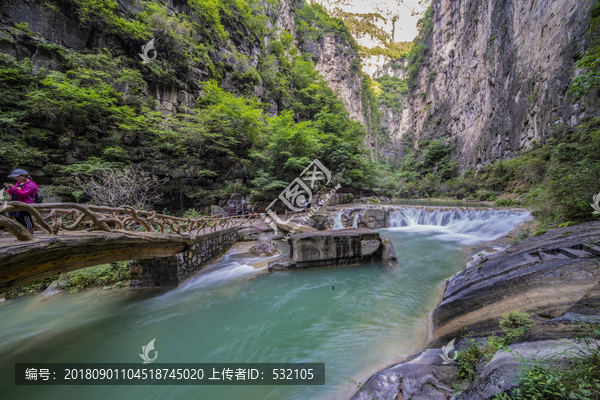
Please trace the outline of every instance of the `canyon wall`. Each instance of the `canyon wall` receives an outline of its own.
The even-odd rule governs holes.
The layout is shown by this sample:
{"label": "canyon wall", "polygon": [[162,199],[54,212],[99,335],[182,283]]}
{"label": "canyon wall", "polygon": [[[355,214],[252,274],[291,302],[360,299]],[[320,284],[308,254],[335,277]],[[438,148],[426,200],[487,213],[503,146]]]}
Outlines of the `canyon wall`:
{"label": "canyon wall", "polygon": [[[5,2],[0,7],[0,31],[12,32],[17,24],[28,24],[30,31],[38,36],[40,42],[44,41],[79,51],[104,47],[114,50],[121,48],[130,51],[131,44],[116,40],[97,26],[82,23],[72,2],[65,0],[59,0],[50,7],[45,1],[35,0],[30,2]],[[358,66],[360,58],[346,39],[330,34],[326,34],[319,39],[299,47],[301,51],[311,54],[316,69],[343,102],[352,118],[364,124],[362,108],[361,77]],[[148,82],[150,95],[159,102],[159,110],[164,117],[174,115],[184,107],[193,107],[198,89],[198,82],[209,79],[209,70],[193,69],[177,85],[159,80]],[[211,58],[226,60],[233,71],[227,71],[221,84],[226,90],[237,91],[236,82],[229,77],[231,72],[246,73],[250,67],[257,67],[259,57],[267,55],[261,52],[259,44],[247,40],[224,43]],[[6,40],[0,40],[0,51],[15,57],[19,60],[29,57],[37,68],[57,69],[58,64],[57,53],[40,46],[25,35],[9,37],[3,34]],[[279,4],[260,3],[267,17],[267,29],[274,29],[279,32],[287,31],[296,36],[295,21],[295,9],[306,4],[301,0],[281,0]],[[171,14],[187,14],[193,20],[194,13],[185,1],[167,1],[166,7]],[[120,1],[120,13],[125,14],[143,11],[143,7],[135,0]],[[264,82],[254,86],[253,94],[260,100],[269,103],[270,99],[262,97],[266,90]],[[280,104],[270,104],[269,113],[274,116],[286,108]],[[235,56],[238,52],[251,61],[245,63]],[[157,53],[162,45],[159,37],[156,42]],[[227,31],[235,31],[236,26],[224,26]]]}
{"label": "canyon wall", "polygon": [[402,129],[393,131],[397,138],[409,133],[414,134],[416,148],[420,139],[443,139],[453,147],[453,157],[463,170],[468,167],[480,167],[498,160],[511,158],[545,141],[554,131],[575,125],[590,112],[583,101],[576,100],[568,92],[574,64],[585,50],[584,32],[589,25],[589,11],[594,2],[561,0],[433,0],[432,29],[425,41],[428,48],[410,95],[406,124]]}
{"label": "canyon wall", "polygon": [[365,120],[362,107],[361,77],[359,69],[352,68],[352,62],[357,63],[357,56],[352,50],[350,44],[333,35],[325,35],[323,39],[318,42],[318,51],[315,52],[316,60],[315,68],[327,82],[329,86],[338,96],[344,104],[352,119],[354,119],[364,124]]}

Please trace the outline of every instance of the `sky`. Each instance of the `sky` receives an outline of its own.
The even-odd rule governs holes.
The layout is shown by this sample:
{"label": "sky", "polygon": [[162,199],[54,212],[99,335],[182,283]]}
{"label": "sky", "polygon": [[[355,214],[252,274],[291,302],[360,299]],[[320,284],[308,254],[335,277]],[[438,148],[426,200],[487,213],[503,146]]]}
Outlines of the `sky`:
{"label": "sky", "polygon": [[[418,32],[416,26],[417,22],[423,15],[426,9],[431,2],[426,0],[312,0],[322,5],[329,10],[339,6],[344,12],[361,13],[379,13],[389,20],[386,24],[379,20],[378,26],[384,29],[386,32],[391,33],[392,28],[391,17],[397,15],[398,19],[395,26],[394,41],[399,42],[411,42],[417,36]],[[378,45],[378,41],[373,40],[369,37],[355,38],[358,44],[367,47],[374,47]]]}

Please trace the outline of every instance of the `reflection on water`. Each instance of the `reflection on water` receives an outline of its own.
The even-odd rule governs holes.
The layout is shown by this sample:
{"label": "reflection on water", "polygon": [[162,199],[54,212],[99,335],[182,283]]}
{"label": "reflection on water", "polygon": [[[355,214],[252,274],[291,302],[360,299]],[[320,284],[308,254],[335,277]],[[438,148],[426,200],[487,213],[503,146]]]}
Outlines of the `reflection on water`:
{"label": "reflection on water", "polygon": [[426,206],[449,207],[481,207],[486,208],[491,207],[482,203],[474,202],[453,201],[439,200],[429,200],[401,199],[394,199],[394,203],[390,205],[405,205]]}
{"label": "reflection on water", "polygon": [[[381,235],[392,240],[399,258],[399,267],[391,268],[375,261],[354,267],[313,269],[289,272],[268,273],[264,268],[257,268],[256,259],[247,253],[231,252],[206,270],[174,289],[122,290],[103,290],[99,288],[75,294],[61,293],[47,298],[42,295],[29,296],[0,303],[0,389],[7,399],[68,399],[97,398],[134,400],[141,399],[348,399],[355,389],[347,380],[365,381],[376,370],[392,364],[401,357],[417,351],[427,338],[424,316],[437,302],[443,280],[462,268],[465,261],[459,249],[463,233],[441,238],[440,233],[413,226],[381,230]],[[42,387],[14,385],[14,363],[22,362],[140,362],[141,347],[154,338],[159,362],[325,362],[327,383],[323,386],[177,386],[66,386]]]}

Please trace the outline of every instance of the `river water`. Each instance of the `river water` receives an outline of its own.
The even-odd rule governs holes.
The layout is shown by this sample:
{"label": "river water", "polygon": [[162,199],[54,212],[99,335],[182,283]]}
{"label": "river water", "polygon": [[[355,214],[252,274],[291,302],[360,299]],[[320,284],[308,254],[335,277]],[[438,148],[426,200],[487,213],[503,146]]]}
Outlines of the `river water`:
{"label": "river water", "polygon": [[[0,303],[0,391],[2,399],[199,399],[207,400],[236,399],[348,399],[356,390],[349,380],[365,382],[371,374],[420,349],[427,339],[427,314],[439,300],[444,280],[460,270],[466,261],[460,247],[501,236],[528,217],[528,213],[462,212],[451,217],[423,215],[416,209],[395,214],[391,221],[392,228],[380,230],[381,235],[392,240],[399,259],[398,267],[389,267],[376,261],[352,267],[311,269],[301,271],[269,273],[251,264],[258,260],[243,252],[245,246],[237,246],[217,263],[175,289],[117,290],[90,289],[76,294],[60,293],[46,298],[42,294],[13,299]],[[16,362],[32,362],[141,363],[142,346],[154,339],[159,363],[323,362],[326,367],[326,385],[320,386],[14,386],[14,367]]]}

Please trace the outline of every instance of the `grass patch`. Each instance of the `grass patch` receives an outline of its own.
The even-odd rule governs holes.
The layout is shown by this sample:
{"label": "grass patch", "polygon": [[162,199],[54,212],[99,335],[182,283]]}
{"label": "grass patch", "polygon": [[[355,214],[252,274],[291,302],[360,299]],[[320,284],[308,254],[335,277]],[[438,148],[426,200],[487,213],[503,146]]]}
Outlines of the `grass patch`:
{"label": "grass patch", "polygon": [[553,400],[563,399],[596,400],[600,399],[600,324],[579,323],[573,328],[576,333],[576,338],[572,341],[567,341],[569,347],[566,351],[543,358],[530,361],[521,356],[520,360],[524,371],[520,379],[519,387],[507,393],[496,394],[494,400],[513,400],[536,399]]}
{"label": "grass patch", "polygon": [[19,297],[25,295],[38,293],[44,291],[47,287],[56,282],[57,289],[68,290],[72,293],[76,293],[85,288],[98,285],[103,285],[105,289],[115,287],[126,286],[129,279],[129,262],[123,261],[80,269],[31,283],[22,287],[6,292],[6,298]]}
{"label": "grass patch", "polygon": [[535,322],[531,320],[529,314],[517,311],[510,311],[503,314],[499,322],[500,328],[505,332],[504,336],[491,335],[482,342],[478,342],[474,339],[470,339],[466,349],[458,352],[456,360],[459,366],[458,375],[458,380],[471,382],[477,379],[477,370],[481,363],[487,364],[498,350],[502,349],[519,339],[523,334],[533,326]]}

